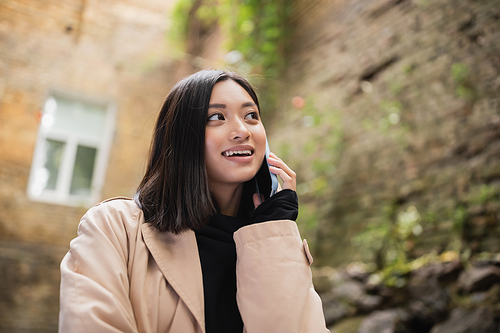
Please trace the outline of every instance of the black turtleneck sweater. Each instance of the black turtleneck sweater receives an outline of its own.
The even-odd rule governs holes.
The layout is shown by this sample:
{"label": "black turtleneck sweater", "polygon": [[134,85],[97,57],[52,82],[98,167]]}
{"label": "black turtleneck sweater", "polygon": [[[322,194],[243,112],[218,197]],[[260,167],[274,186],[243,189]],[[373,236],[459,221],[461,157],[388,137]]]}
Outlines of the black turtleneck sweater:
{"label": "black turtleneck sweater", "polygon": [[241,209],[237,217],[226,216],[219,213],[211,217],[207,225],[195,231],[202,270],[205,306],[205,324],[207,333],[234,333],[243,331],[243,324],[236,301],[236,250],[233,235],[239,228],[250,224],[276,220],[296,220],[298,213],[298,199],[295,191],[289,190],[282,190],[262,203],[251,213],[245,213],[245,209]]}

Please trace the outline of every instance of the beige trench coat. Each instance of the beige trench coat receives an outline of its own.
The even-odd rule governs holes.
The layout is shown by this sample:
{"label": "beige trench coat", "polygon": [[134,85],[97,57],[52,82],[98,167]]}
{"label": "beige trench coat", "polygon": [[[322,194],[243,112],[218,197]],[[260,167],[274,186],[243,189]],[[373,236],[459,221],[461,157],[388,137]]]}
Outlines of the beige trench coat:
{"label": "beige trench coat", "polygon": [[[71,242],[70,249],[61,264],[61,281],[59,327],[59,332],[157,332],[186,333],[205,332],[204,305],[202,275],[195,234],[191,231],[177,235],[159,232],[144,221],[143,213],[132,199],[116,198],[104,202],[90,209],[82,219],[78,229],[78,236]],[[302,243],[295,222],[286,220],[267,222],[243,227],[234,234],[237,252],[237,302],[244,324],[244,332],[251,333],[280,332],[327,332],[320,299],[313,288],[309,265],[312,261],[306,242]]]}

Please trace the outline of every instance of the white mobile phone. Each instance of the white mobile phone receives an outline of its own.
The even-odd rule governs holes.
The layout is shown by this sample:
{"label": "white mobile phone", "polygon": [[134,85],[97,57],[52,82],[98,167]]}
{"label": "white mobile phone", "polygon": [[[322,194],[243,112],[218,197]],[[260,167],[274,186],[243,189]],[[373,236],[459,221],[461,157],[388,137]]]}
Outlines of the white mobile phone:
{"label": "white mobile phone", "polygon": [[[278,180],[277,175],[269,171],[270,177],[271,177],[271,189],[270,196],[274,195],[277,191],[278,187]],[[266,141],[266,146],[265,157],[268,168],[268,171],[270,166],[268,160],[270,152],[269,144],[268,143],[267,138]]]}
{"label": "white mobile phone", "polygon": [[[270,165],[268,161],[269,156],[270,152],[269,145],[266,138],[265,162],[264,160],[260,169],[255,177],[255,183],[256,189],[260,202],[262,202],[262,196],[264,200],[270,197],[276,193],[278,188],[278,179],[276,175],[270,172]],[[258,188],[260,183],[261,189]]]}

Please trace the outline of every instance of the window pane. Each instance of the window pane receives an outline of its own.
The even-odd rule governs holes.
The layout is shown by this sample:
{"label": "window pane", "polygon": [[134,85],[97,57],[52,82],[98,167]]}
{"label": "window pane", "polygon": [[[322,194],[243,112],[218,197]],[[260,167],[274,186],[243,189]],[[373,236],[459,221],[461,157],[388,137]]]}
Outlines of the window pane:
{"label": "window pane", "polygon": [[60,97],[53,98],[52,114],[47,107],[46,108],[46,112],[53,115],[55,121],[51,125],[52,129],[67,131],[77,134],[83,134],[88,136],[92,136],[96,138],[101,138],[104,133],[106,116],[106,105],[102,105],[89,103],[85,103]]}
{"label": "window pane", "polygon": [[65,143],[63,142],[52,140],[46,140],[46,158],[43,171],[39,173],[37,182],[40,184],[42,189],[46,189],[55,190],[56,188],[57,182],[62,156],[64,149]]}
{"label": "window pane", "polygon": [[91,186],[94,169],[94,164],[97,152],[96,148],[82,146],[78,145],[74,168],[71,184],[70,195],[89,196],[91,192]]}

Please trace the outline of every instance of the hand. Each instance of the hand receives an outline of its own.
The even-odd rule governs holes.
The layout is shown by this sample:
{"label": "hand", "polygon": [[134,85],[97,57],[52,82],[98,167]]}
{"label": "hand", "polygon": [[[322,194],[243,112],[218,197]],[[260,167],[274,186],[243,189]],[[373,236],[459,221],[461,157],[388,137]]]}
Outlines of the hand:
{"label": "hand", "polygon": [[294,191],[296,190],[296,176],[295,172],[288,167],[278,156],[273,153],[270,153],[268,161],[270,166],[270,171],[274,174],[278,175],[282,179],[283,183],[282,189],[290,189]]}
{"label": "hand", "polygon": [[[282,189],[290,189],[294,191],[296,190],[296,173],[292,170],[279,158],[274,153],[270,153],[268,161],[270,166],[270,171],[274,174],[278,175],[282,179],[283,183]],[[256,209],[264,199],[262,194],[260,200],[256,192],[253,196],[253,202]]]}

